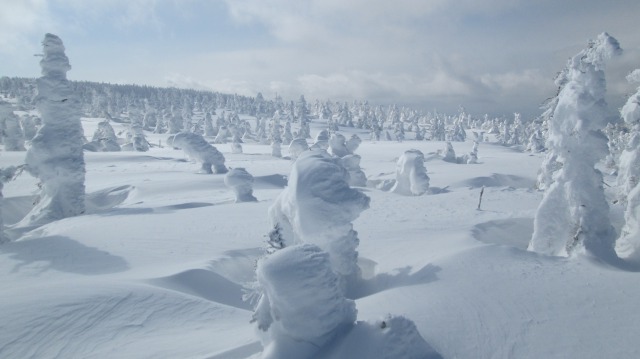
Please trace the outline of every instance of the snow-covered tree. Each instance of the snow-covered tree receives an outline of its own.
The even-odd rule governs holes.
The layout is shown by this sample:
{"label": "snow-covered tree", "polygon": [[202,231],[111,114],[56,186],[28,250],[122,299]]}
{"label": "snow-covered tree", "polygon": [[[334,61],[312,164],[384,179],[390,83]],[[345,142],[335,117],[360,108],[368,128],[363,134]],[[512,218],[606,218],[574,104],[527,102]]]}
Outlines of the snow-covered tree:
{"label": "snow-covered tree", "polygon": [[348,185],[349,173],[341,164],[339,158],[332,157],[324,150],[310,150],[302,153],[293,165],[287,186],[269,209],[272,226],[278,224],[282,229],[287,247],[302,243],[315,244],[329,253],[333,269],[340,277],[346,279],[360,274],[357,264],[357,248],[359,240],[351,222],[355,220],[361,212],[369,207],[369,197]]}
{"label": "snow-covered tree", "polygon": [[217,149],[206,141],[202,135],[200,135],[188,132],[182,132],[170,137],[167,141],[168,145],[178,148],[181,148],[191,160],[201,163],[201,173],[213,174],[211,173],[222,174],[227,173],[228,169],[225,165],[225,158]]}
{"label": "snow-covered tree", "polygon": [[446,143],[446,147],[443,153],[443,160],[447,162],[455,163],[457,162],[455,150],[454,150],[452,145],[451,142],[447,141]]}
{"label": "snow-covered tree", "polygon": [[298,138],[293,140],[290,144],[288,149],[291,159],[295,160],[296,159],[305,151],[309,150],[309,147],[307,143],[306,139],[300,138]]}
{"label": "snow-covered tree", "polygon": [[396,182],[392,188],[391,191],[402,195],[417,196],[424,194],[429,188],[429,180],[424,163],[424,156],[422,152],[416,149],[412,149],[404,152],[404,153],[398,160],[396,167]]}
{"label": "snow-covered tree", "polygon": [[360,145],[362,141],[360,137],[355,134],[353,134],[346,142],[346,147],[350,154],[354,154],[357,149]]}
{"label": "snow-covered tree", "polygon": [[120,145],[118,144],[118,140],[114,130],[110,123],[109,119],[105,119],[99,123],[93,135],[92,140],[83,146],[85,150],[86,149],[91,151],[106,152],[111,152],[120,151],[121,149]]}
{"label": "snow-covered tree", "polygon": [[127,131],[127,143],[121,147],[123,150],[132,151],[145,152],[149,150],[150,146],[145,136],[142,124],[139,120],[133,120],[129,127]]}
{"label": "snow-covered tree", "polygon": [[273,157],[280,158],[282,157],[281,146],[281,142],[277,140],[276,140],[272,142],[271,147],[271,154]]}
{"label": "snow-covered tree", "polygon": [[332,154],[337,157],[342,157],[350,154],[350,153],[346,145],[346,141],[345,137],[341,134],[336,132],[337,133],[332,133],[328,143]]}
{"label": "snow-covered tree", "polygon": [[5,151],[25,151],[24,142],[24,134],[20,125],[20,121],[19,117],[15,115],[9,103],[3,103],[0,99],[0,132],[2,136],[2,141]]}
{"label": "snow-covered tree", "polygon": [[[638,87],[637,92],[630,97],[622,108],[621,113],[622,118],[630,130],[630,139],[625,150],[620,157],[619,164],[618,183],[621,202],[626,206],[624,217],[625,221],[619,238],[616,244],[616,249],[620,256],[636,261],[640,261],[640,87]],[[630,82],[636,82],[640,83],[640,69],[637,69],[627,77]]]}
{"label": "snow-covered tree", "polygon": [[314,144],[312,146],[313,148],[327,150],[329,147],[329,142],[330,136],[329,132],[325,128],[317,133]]}
{"label": "snow-covered tree", "polygon": [[229,169],[229,172],[225,175],[224,182],[227,187],[230,187],[234,191],[236,199],[235,203],[244,202],[254,202],[258,200],[253,195],[253,187],[254,177],[244,168],[238,168]]}
{"label": "snow-covered tree", "polygon": [[18,169],[13,166],[5,168],[0,168],[0,244],[8,242],[9,240],[4,231],[4,223],[2,214],[3,206],[3,197],[2,192],[4,184],[12,179],[16,173]]}
{"label": "snow-covered tree", "polygon": [[611,260],[616,257],[614,249],[615,232],[609,218],[609,210],[602,186],[602,175],[595,167],[596,163],[607,155],[607,140],[601,131],[606,122],[605,81],[604,68],[605,60],[620,53],[621,49],[617,41],[604,32],[586,49],[569,59],[566,69],[566,83],[559,94],[550,128],[549,143],[551,144],[550,151],[557,155],[557,161],[563,165],[553,176],[554,181],[545,192],[543,199],[538,208],[534,222],[534,230],[529,249],[543,254],[566,256],[576,253],[582,253],[605,259]]}
{"label": "snow-covered tree", "polygon": [[342,165],[346,168],[349,173],[349,185],[357,187],[366,187],[367,179],[365,174],[362,170],[360,166],[361,156],[354,154],[350,154],[352,155],[347,155],[341,158]]}
{"label": "snow-covered tree", "polygon": [[42,118],[42,126],[32,141],[25,160],[27,171],[41,181],[42,187],[38,203],[21,223],[26,226],[43,224],[51,221],[84,213],[85,209],[84,199],[85,195],[85,164],[83,154],[83,131],[80,121],[80,105],[66,76],[66,72],[71,69],[62,41],[57,35],[46,34],[43,41],[43,57],[40,63],[43,76],[37,79],[38,92],[35,101]]}
{"label": "snow-covered tree", "polygon": [[333,271],[330,255],[313,244],[301,244],[281,249],[258,261],[256,273],[258,284],[262,294],[253,316],[253,321],[262,332],[261,339],[264,348],[262,359],[296,358],[301,359],[313,358],[328,343],[338,335],[354,325],[357,315],[354,301],[346,299],[341,289],[338,276]]}

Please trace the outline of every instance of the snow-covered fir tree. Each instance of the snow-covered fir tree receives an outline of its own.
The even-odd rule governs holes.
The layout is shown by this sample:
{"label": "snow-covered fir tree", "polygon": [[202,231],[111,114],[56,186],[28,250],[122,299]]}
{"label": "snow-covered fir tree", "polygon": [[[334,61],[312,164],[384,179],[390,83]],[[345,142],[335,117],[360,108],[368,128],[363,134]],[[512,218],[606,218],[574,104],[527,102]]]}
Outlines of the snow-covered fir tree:
{"label": "snow-covered fir tree", "polygon": [[[635,261],[640,261],[640,86],[635,93],[630,96],[621,110],[621,117],[630,130],[630,139],[625,149],[620,158],[618,179],[619,193],[619,197],[622,204],[626,206],[624,216],[625,222],[621,231],[620,237],[616,244],[616,249],[620,256]],[[627,78],[630,82],[635,82],[640,83],[640,68],[631,73]]]}
{"label": "snow-covered fir tree", "polygon": [[227,173],[228,169],[225,165],[225,158],[217,149],[206,141],[203,136],[188,132],[182,132],[168,138],[167,144],[176,148],[181,148],[191,160],[201,163],[201,173],[213,174],[211,173],[222,174]]}
{"label": "snow-covered fir tree", "polygon": [[424,163],[424,156],[422,152],[416,149],[412,149],[404,152],[403,154],[398,160],[396,167],[396,181],[391,191],[402,195],[417,196],[424,194],[429,188],[429,180]]}
{"label": "snow-covered fir tree", "polygon": [[622,51],[616,39],[603,32],[585,49],[568,60],[566,75],[567,81],[558,96],[558,100],[550,126],[550,151],[557,155],[557,161],[563,165],[553,176],[554,181],[546,190],[535,217],[533,235],[528,249],[544,254],[566,256],[576,253],[582,253],[608,260],[616,259],[614,248],[615,233],[609,218],[609,208],[604,195],[601,173],[595,167],[596,163],[607,155],[607,140],[601,130],[606,124],[605,80],[604,66],[607,59],[618,54]]}
{"label": "snow-covered fir tree", "polygon": [[243,202],[254,202],[258,200],[253,195],[253,189],[254,177],[244,168],[237,167],[229,170],[229,172],[225,175],[224,182],[226,186],[231,188],[234,191],[236,203]]}
{"label": "snow-covered fir tree", "polygon": [[43,57],[40,63],[43,76],[37,79],[38,94],[35,101],[42,118],[42,126],[32,141],[25,160],[27,171],[40,180],[42,188],[38,202],[32,210],[20,223],[26,226],[43,224],[51,221],[84,213],[85,209],[85,165],[83,151],[83,131],[80,121],[80,105],[65,74],[71,69],[62,40],[58,36],[47,33],[43,41]]}

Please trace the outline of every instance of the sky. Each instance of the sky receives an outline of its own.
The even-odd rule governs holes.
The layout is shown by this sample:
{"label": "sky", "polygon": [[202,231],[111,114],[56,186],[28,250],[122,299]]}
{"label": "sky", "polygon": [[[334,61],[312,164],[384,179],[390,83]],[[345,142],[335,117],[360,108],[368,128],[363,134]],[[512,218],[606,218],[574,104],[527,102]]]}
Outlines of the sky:
{"label": "sky", "polygon": [[607,76],[610,107],[619,108],[635,86],[625,82],[625,76],[640,65],[640,40],[637,17],[640,12],[640,1],[632,0],[301,0],[0,0],[0,76],[39,77],[38,55],[45,32],[55,33],[63,40],[73,69],[68,73],[68,79],[202,89],[253,96],[260,92],[268,99],[280,95],[286,100],[294,100],[303,94],[308,101],[321,100],[343,101],[366,100],[375,104],[395,104],[455,114],[462,105],[468,113],[507,116],[519,111],[525,118],[538,116],[541,103],[555,94],[554,77],[570,57],[585,47],[590,39],[605,31],[617,38],[625,53],[607,64]]}

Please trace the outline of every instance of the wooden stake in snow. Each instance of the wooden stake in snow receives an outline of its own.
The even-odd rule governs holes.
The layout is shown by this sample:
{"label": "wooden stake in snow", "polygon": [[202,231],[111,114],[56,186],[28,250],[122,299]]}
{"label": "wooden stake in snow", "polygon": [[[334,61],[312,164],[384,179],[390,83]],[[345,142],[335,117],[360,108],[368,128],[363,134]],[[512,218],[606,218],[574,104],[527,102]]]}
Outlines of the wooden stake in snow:
{"label": "wooden stake in snow", "polygon": [[481,206],[482,198],[484,191],[485,187],[483,186],[480,193],[479,201],[478,205],[477,210],[481,210]]}

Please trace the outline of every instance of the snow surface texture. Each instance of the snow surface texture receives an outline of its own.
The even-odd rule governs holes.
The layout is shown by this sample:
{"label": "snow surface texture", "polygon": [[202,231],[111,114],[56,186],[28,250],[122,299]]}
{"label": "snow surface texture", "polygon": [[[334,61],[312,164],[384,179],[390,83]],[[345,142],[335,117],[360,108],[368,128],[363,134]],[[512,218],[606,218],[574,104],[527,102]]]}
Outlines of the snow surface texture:
{"label": "snow surface texture", "polygon": [[351,222],[355,220],[369,205],[370,199],[360,191],[350,188],[348,171],[340,164],[340,159],[332,157],[324,150],[312,150],[303,152],[293,165],[288,184],[269,210],[272,226],[279,225],[283,230],[285,246],[303,243],[315,244],[330,255],[333,270],[344,278],[358,274],[359,270],[357,263],[358,252],[356,250],[359,240]]}
{"label": "snow surface texture", "polygon": [[554,181],[546,191],[535,218],[534,232],[529,248],[533,251],[544,254],[566,256],[576,253],[584,253],[612,261],[617,257],[614,250],[615,232],[609,219],[609,208],[604,195],[602,174],[595,168],[596,163],[605,156],[608,150],[606,137],[600,131],[606,124],[605,82],[604,65],[605,60],[616,54],[621,52],[618,41],[604,33],[599,35],[595,43],[587,49],[582,51],[569,60],[566,73],[567,82],[559,94],[550,129],[549,141],[552,145],[551,151],[557,154],[562,166],[553,177]]}
{"label": "snow surface texture", "polygon": [[84,197],[85,193],[85,165],[83,151],[83,129],[80,122],[80,107],[65,73],[71,68],[61,39],[54,34],[46,34],[43,43],[43,57],[40,63],[43,76],[37,79],[37,90],[36,105],[41,115],[43,124],[32,141],[25,160],[27,171],[42,182],[42,190],[38,203],[19,226],[24,227],[38,225],[56,220],[81,214],[85,211]]}
{"label": "snow surface texture", "polygon": [[274,359],[283,358],[311,358],[326,344],[342,331],[354,324],[357,313],[354,302],[345,298],[339,286],[338,278],[332,270],[329,255],[316,246],[307,244],[300,244],[280,250],[258,262],[257,271],[257,278],[263,293],[254,316],[259,328],[267,333],[263,334],[264,358]]}
{"label": "snow surface texture", "polygon": [[391,191],[398,194],[410,196],[413,195],[418,196],[426,193],[429,188],[429,180],[424,163],[424,156],[422,152],[418,150],[413,149],[405,151],[403,155],[399,158],[396,167],[396,182]]}
{"label": "snow surface texture", "polygon": [[212,173],[223,174],[227,172],[228,170],[225,165],[225,158],[223,154],[218,151],[215,147],[211,145],[200,135],[189,132],[182,132],[170,137],[166,142],[171,146],[181,148],[191,160],[201,163],[201,170],[203,173],[212,174]]}
{"label": "snow surface texture", "polygon": [[243,202],[254,202],[258,200],[253,196],[253,187],[254,179],[252,175],[247,171],[243,168],[232,168],[225,176],[224,182],[226,186],[232,188],[235,194],[236,199],[236,203]]}

